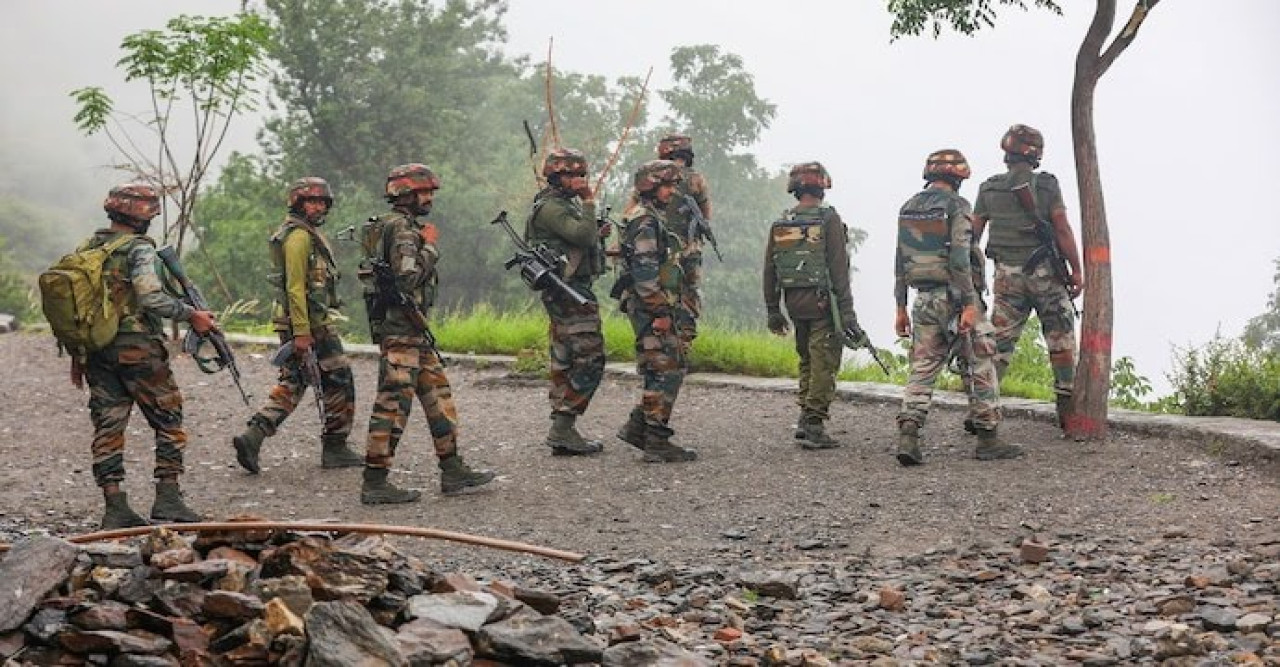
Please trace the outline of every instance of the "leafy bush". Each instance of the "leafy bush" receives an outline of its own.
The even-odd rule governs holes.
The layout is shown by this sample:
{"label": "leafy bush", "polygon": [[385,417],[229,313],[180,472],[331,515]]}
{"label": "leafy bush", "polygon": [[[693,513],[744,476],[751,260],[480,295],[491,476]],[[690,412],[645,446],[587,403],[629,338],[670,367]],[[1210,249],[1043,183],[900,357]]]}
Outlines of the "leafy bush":
{"label": "leafy bush", "polygon": [[1176,350],[1176,366],[1169,378],[1175,389],[1175,399],[1184,414],[1192,416],[1229,416],[1280,421],[1280,352],[1265,350],[1234,339],[1225,339],[1218,335],[1203,347]]}

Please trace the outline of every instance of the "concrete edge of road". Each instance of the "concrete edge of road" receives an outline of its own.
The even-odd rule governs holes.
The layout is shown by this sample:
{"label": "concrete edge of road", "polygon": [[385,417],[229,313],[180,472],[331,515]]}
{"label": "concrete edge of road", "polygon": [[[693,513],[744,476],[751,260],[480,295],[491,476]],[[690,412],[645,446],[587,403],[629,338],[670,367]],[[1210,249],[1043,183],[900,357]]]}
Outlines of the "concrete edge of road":
{"label": "concrete edge of road", "polygon": [[[1272,460],[1280,458],[1280,422],[1227,417],[1193,417],[1150,413],[1113,408],[1109,412],[1109,425],[1120,431],[1157,436],[1176,436],[1201,443],[1208,453],[1225,453],[1227,445],[1234,445]],[[687,377],[688,382],[705,386],[721,386],[773,392],[790,392],[795,390],[795,380],[791,378],[766,378],[727,374],[698,372]],[[902,401],[902,387],[895,385],[861,382],[838,382],[837,393],[842,400],[897,404]],[[1044,401],[1007,397],[1000,400],[1005,415],[1050,422],[1056,418],[1054,405]],[[447,362],[474,367],[513,365],[516,357],[507,355],[486,355],[444,352]],[[967,398],[958,392],[936,391],[934,398],[935,405],[962,410],[967,406]],[[271,347],[278,345],[278,338],[229,333],[228,340],[238,345],[261,345]],[[347,354],[378,357],[377,345],[344,343]],[[634,377],[636,373],[633,363],[607,363],[606,372],[613,375]]]}

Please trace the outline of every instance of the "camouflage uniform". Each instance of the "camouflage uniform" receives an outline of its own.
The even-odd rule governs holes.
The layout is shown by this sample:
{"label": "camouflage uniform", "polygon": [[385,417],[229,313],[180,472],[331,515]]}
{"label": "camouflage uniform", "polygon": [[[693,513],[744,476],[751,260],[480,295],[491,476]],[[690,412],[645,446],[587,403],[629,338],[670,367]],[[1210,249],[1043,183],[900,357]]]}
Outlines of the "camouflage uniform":
{"label": "camouflage uniform", "polygon": [[[842,344],[839,323],[854,323],[853,303],[849,282],[849,262],[847,229],[836,209],[826,204],[813,207],[792,207],[783,218],[773,223],[766,245],[763,278],[765,307],[771,318],[781,315],[780,302],[785,302],[786,310],[795,328],[795,348],[800,358],[797,403],[802,415],[802,423],[815,419],[822,423],[829,419],[829,408],[835,394],[836,378],[841,362]],[[815,270],[804,270],[812,264]]]}
{"label": "camouflage uniform", "polygon": [[682,307],[679,311],[675,327],[687,351],[691,346],[697,334],[697,321],[703,313],[701,288],[703,273],[703,240],[692,237],[691,228],[694,216],[689,206],[697,206],[703,218],[709,221],[711,214],[710,188],[704,176],[690,166],[681,166],[682,178],[673,197],[665,208],[665,218],[669,231],[679,237],[684,245],[680,260],[683,283],[681,290]]}
{"label": "camouflage uniform", "polygon": [[[190,320],[194,309],[163,292],[156,268],[157,260],[154,245],[150,238],[139,235],[110,256],[103,267],[107,288],[120,313],[119,334],[107,348],[89,354],[84,371],[90,388],[89,410],[95,432],[92,447],[94,478],[99,487],[119,483],[125,478],[124,456],[125,431],[135,402],[155,434],[155,457],[154,476],[157,480],[174,479],[185,471],[183,464],[187,435],[183,427],[183,400],[169,365],[161,318],[182,322]],[[108,244],[122,233],[104,228],[98,231],[82,247],[96,247]]]}
{"label": "camouflage uniform", "polygon": [[975,218],[990,221],[986,253],[995,261],[994,302],[991,319],[996,331],[996,369],[1003,378],[1031,311],[1035,311],[1040,321],[1053,372],[1055,393],[1060,397],[1070,397],[1073,390],[1076,350],[1074,309],[1067,291],[1046,260],[1028,269],[1025,265],[1029,257],[1041,244],[1035,230],[1036,221],[1018,202],[1012,192],[1015,186],[1030,182],[1037,210],[1042,219],[1051,221],[1053,212],[1065,209],[1060,187],[1054,175],[1044,172],[1036,173],[1030,164],[1019,162],[1010,165],[1007,173],[993,176],[981,185],[975,207]]}
{"label": "camouflage uniform", "polygon": [[605,354],[599,307],[592,288],[595,278],[603,272],[603,255],[600,249],[594,202],[582,202],[577,196],[549,186],[536,196],[525,232],[526,240],[533,245],[544,244],[569,260],[563,277],[570,287],[591,302],[581,307],[555,289],[541,290],[541,299],[549,317],[550,363],[551,386],[549,396],[553,414],[584,415],[603,377]]}
{"label": "camouflage uniform", "polygon": [[[339,275],[329,242],[317,227],[295,213],[290,213],[270,241],[272,261],[277,272],[269,278],[279,289],[274,307],[273,322],[282,344],[298,336],[312,336],[319,369],[325,410],[325,422],[322,426],[322,467],[348,467],[362,464],[358,456],[347,448],[347,438],[352,429],[355,409],[355,386],[353,374],[334,323],[333,313],[339,305],[335,289]],[[263,438],[274,435],[282,423],[297,409],[307,388],[300,358],[296,354],[290,356],[280,369],[277,384],[270,390],[266,404],[248,420],[249,432],[234,440],[239,456],[243,458],[246,442],[253,443],[252,456],[240,462],[252,472],[257,472],[257,449]]]}
{"label": "camouflage uniform", "polygon": [[[900,308],[906,308],[908,287],[916,288],[917,294],[912,309],[912,344],[910,356],[910,373],[898,419],[899,427],[910,421],[917,429],[924,424],[930,407],[934,384],[957,344],[968,361],[970,418],[980,431],[994,431],[1002,419],[998,403],[998,383],[993,362],[995,345],[992,327],[982,314],[971,270],[972,234],[969,203],[956,193],[940,188],[930,187],[910,198],[900,210],[898,242],[895,263],[895,301]],[[978,319],[971,334],[958,340],[955,328],[961,311],[966,304],[978,308]]]}

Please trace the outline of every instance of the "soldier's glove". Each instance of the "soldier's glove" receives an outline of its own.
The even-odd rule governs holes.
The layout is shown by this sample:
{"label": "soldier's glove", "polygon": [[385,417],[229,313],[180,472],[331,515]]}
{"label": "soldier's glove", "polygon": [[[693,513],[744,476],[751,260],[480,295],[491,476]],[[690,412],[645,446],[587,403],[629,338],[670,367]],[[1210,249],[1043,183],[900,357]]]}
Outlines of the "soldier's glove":
{"label": "soldier's glove", "polygon": [[866,332],[859,326],[855,319],[849,324],[844,329],[841,333],[844,346],[853,349],[857,349],[866,346],[869,342]]}
{"label": "soldier's glove", "polygon": [[789,332],[790,328],[789,323],[784,315],[779,312],[772,312],[768,314],[767,325],[770,332],[779,336],[784,336]]}

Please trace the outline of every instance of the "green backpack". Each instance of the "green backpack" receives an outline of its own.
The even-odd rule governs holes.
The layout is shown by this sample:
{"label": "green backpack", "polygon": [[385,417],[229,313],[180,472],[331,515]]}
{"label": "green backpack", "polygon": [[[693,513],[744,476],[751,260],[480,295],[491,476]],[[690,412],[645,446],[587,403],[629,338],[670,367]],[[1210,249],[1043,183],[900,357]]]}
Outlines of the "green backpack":
{"label": "green backpack", "polygon": [[105,284],[103,268],[110,255],[140,236],[132,234],[126,234],[109,243],[94,247],[82,247],[64,256],[39,276],[38,283],[42,300],[42,310],[60,347],[77,356],[105,348],[117,335],[120,317]]}

